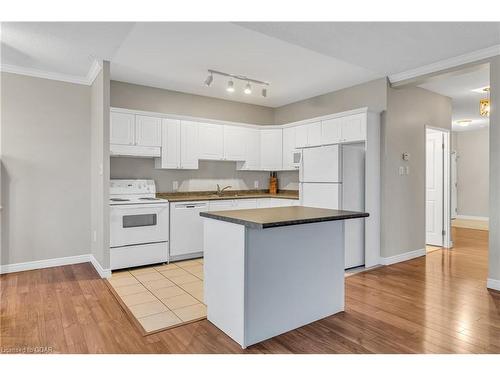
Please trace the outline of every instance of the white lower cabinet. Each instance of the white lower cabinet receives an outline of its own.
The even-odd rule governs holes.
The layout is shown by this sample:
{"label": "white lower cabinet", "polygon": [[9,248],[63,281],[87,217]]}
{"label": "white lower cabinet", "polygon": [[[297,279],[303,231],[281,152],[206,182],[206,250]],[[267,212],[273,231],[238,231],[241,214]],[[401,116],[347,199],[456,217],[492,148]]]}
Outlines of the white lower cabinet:
{"label": "white lower cabinet", "polygon": [[209,201],[209,211],[220,211],[231,210],[235,209],[235,201],[233,200],[211,200],[213,201]]}
{"label": "white lower cabinet", "polygon": [[235,200],[235,209],[252,209],[257,208],[257,201],[261,199],[237,199],[239,200]]}

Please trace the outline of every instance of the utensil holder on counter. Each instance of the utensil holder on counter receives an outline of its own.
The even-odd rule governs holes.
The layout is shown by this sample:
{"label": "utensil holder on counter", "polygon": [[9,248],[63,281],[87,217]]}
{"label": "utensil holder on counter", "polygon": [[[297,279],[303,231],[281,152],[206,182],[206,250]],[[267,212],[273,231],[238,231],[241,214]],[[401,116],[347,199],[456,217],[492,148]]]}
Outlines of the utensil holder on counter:
{"label": "utensil holder on counter", "polygon": [[272,172],[270,173],[269,184],[269,193],[272,194],[277,194],[278,186],[277,172]]}

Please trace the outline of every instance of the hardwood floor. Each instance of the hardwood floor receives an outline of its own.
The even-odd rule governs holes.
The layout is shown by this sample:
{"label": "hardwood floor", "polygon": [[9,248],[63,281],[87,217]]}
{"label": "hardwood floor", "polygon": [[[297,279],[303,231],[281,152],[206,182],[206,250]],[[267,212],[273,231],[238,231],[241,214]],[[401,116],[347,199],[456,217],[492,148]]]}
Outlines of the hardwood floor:
{"label": "hardwood floor", "polygon": [[89,263],[4,275],[0,279],[1,300],[0,335],[0,353],[37,347],[50,347],[53,352],[66,353],[493,353],[500,353],[500,293],[486,289],[487,265],[487,231],[454,228],[455,250],[437,250],[417,259],[357,274],[346,279],[346,311],[253,346],[244,351],[224,334],[206,320],[143,337],[132,323]]}

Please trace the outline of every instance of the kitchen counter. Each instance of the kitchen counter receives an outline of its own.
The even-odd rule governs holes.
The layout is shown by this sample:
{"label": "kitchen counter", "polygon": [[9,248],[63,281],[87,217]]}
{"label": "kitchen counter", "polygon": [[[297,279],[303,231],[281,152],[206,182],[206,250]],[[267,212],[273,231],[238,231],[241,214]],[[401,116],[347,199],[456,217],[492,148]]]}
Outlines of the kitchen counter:
{"label": "kitchen counter", "polygon": [[368,213],[339,210],[325,209],[300,206],[291,206],[289,207],[282,207],[223,211],[207,212],[201,212],[200,216],[204,217],[233,223],[256,229],[260,229],[320,222],[361,218],[370,216]]}
{"label": "kitchen counter", "polygon": [[241,199],[264,198],[293,199],[299,199],[299,195],[298,191],[292,190],[279,191],[277,194],[271,194],[264,190],[241,190],[237,191],[226,191],[220,196],[213,191],[197,192],[187,192],[165,193],[158,193],[155,195],[159,198],[166,199],[171,202],[197,201],[208,200],[224,200]]}
{"label": "kitchen counter", "polygon": [[228,211],[201,212],[204,228],[204,266],[205,302],[207,306],[207,319],[244,348],[334,314],[344,310],[345,220],[364,220],[368,213],[335,210],[298,206]]}

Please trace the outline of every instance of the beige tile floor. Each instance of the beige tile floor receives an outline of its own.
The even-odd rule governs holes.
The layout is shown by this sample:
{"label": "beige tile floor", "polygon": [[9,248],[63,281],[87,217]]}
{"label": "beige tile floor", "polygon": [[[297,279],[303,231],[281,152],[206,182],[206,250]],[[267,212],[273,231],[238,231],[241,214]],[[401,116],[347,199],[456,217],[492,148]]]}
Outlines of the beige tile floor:
{"label": "beige tile floor", "polygon": [[206,317],[206,306],[203,299],[203,258],[190,260],[161,265],[156,265],[115,272],[113,272],[112,277],[108,280],[115,293],[142,327],[146,333],[150,333],[195,321]]}

